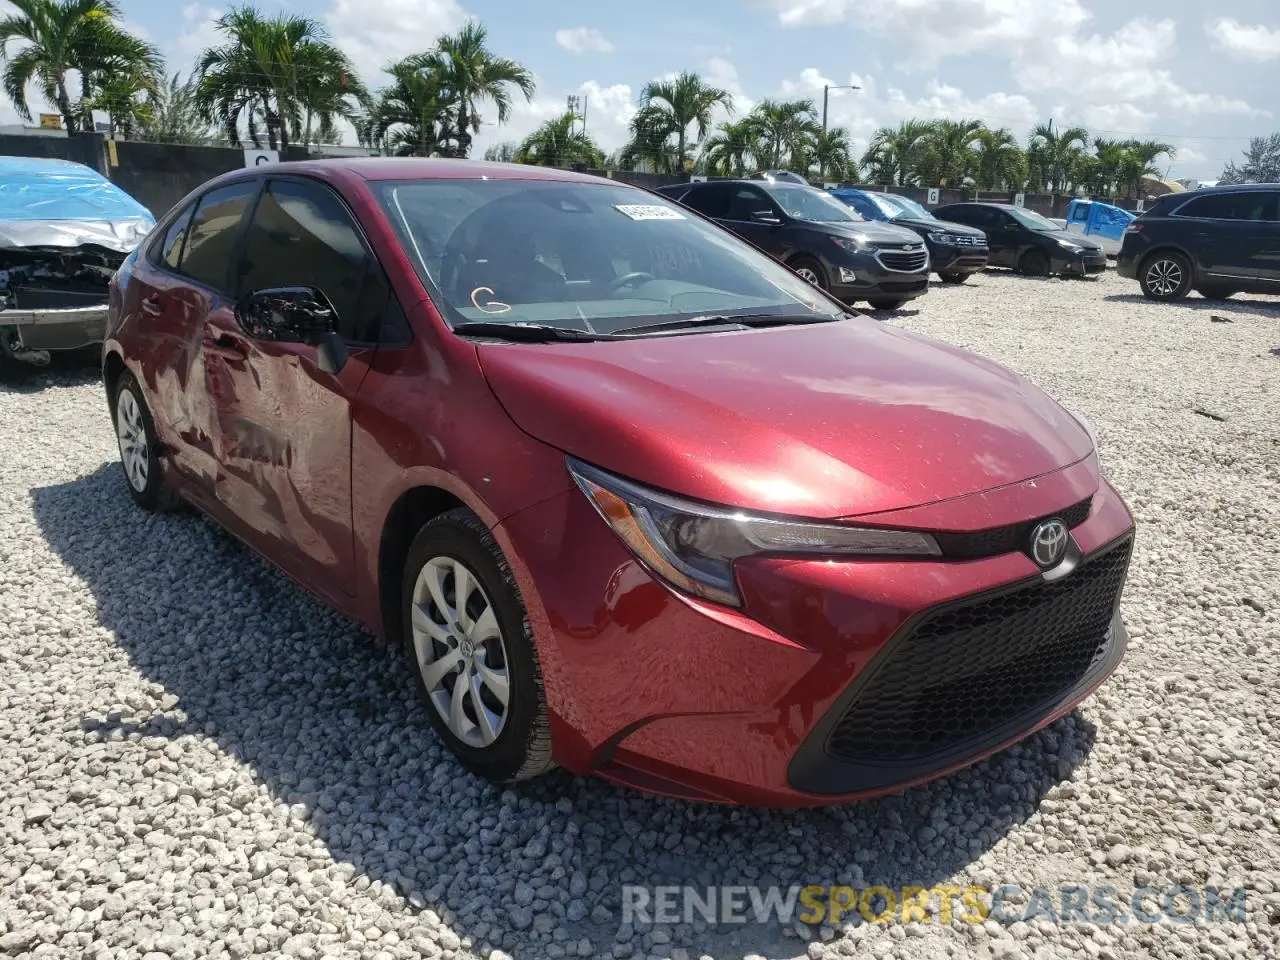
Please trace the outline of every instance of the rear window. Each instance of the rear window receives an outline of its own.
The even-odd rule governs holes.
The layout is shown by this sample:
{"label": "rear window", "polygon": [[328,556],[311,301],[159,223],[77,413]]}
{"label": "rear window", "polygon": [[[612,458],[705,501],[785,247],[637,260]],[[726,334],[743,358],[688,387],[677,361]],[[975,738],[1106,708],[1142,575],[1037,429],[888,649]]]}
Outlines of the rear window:
{"label": "rear window", "polygon": [[1183,218],[1217,219],[1239,221],[1268,221],[1277,219],[1276,207],[1278,194],[1256,191],[1210,194],[1192,199],[1177,210],[1176,216]]}

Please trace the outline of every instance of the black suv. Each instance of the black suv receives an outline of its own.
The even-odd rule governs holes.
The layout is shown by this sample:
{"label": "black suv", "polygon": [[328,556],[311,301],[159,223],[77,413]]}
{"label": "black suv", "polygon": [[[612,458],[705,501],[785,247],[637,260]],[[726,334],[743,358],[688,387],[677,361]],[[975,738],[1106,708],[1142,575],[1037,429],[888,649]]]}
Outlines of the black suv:
{"label": "black suv", "polygon": [[991,266],[1007,267],[1030,276],[1084,276],[1103,272],[1108,264],[1105,253],[1099,244],[1078,234],[1072,234],[1038,213],[1010,204],[966,202],[936,208],[933,212],[939,219],[958,222],[982,229],[987,235],[989,250],[988,261]]}
{"label": "black suv", "polygon": [[857,213],[818,188],[783,182],[732,180],[660,187],[658,192],[704,215],[792,268],[799,275],[847,304],[866,300],[874,309],[893,309],[927,292],[931,260],[924,243],[913,231],[892,225],[864,221]]}
{"label": "black suv", "polygon": [[1280,183],[1216,187],[1164,196],[1127,228],[1117,265],[1119,275],[1139,281],[1143,294],[1154,300],[1169,301],[1184,298],[1193,288],[1209,299],[1222,299],[1236,292],[1280,294]]}

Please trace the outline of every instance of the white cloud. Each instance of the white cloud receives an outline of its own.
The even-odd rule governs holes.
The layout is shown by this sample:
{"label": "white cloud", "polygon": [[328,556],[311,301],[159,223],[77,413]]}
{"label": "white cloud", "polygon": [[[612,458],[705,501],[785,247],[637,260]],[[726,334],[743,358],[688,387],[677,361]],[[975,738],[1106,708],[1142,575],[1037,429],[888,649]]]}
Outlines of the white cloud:
{"label": "white cloud", "polygon": [[[505,142],[520,142],[546,121],[562,116],[566,110],[566,98],[570,95],[583,96],[586,106],[587,132],[606,153],[623,145],[629,138],[629,124],[636,110],[633,88],[625,84],[604,85],[594,80],[588,80],[576,87],[553,93],[543,90],[531,103],[520,99],[514,101],[510,121],[506,124],[486,123],[476,138],[472,153],[476,157],[481,157],[489,146]],[[482,116],[487,114],[482,106]]]}
{"label": "white cloud", "polygon": [[324,18],[328,30],[370,85],[376,87],[386,79],[380,76],[386,64],[410,54],[429,50],[440,35],[457,30],[471,15],[455,0],[333,0]]}
{"label": "white cloud", "polygon": [[614,44],[609,41],[595,28],[581,26],[573,28],[564,28],[556,30],[555,39],[558,45],[571,52],[578,54],[590,52],[608,53],[614,49]]}
{"label": "white cloud", "polygon": [[222,44],[227,39],[216,29],[215,22],[225,11],[219,8],[192,1],[182,8],[183,27],[181,32],[172,44],[172,48],[179,56],[169,56],[169,69],[180,71],[185,75],[194,68],[194,61],[204,49]]}
{"label": "white cloud", "polygon": [[1220,18],[1206,25],[1206,30],[1218,48],[1250,60],[1265,61],[1280,58],[1280,26],[1270,27],[1263,25],[1245,25],[1231,18]]}

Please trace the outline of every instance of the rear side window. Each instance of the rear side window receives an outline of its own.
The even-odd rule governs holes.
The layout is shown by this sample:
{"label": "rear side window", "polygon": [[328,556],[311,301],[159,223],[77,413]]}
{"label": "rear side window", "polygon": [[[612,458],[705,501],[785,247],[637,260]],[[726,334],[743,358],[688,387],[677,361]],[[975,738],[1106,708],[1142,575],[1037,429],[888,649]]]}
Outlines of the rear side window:
{"label": "rear side window", "polygon": [[179,268],[180,272],[198,282],[218,290],[227,290],[231,279],[231,266],[244,216],[258,189],[256,180],[231,184],[211,191],[200,199],[188,230]]}
{"label": "rear side window", "polygon": [[1277,219],[1276,202],[1277,194],[1262,192],[1238,192],[1207,195],[1193,199],[1178,210],[1176,216],[1184,218],[1216,219],[1238,221],[1268,221]]}
{"label": "rear side window", "polygon": [[695,188],[683,197],[682,202],[705,216],[715,219],[725,219],[728,213],[729,188],[713,185],[699,188]]}
{"label": "rear side window", "polygon": [[309,286],[320,289],[332,304],[337,315],[340,335],[350,343],[373,343],[379,340],[379,327],[392,293],[376,259],[369,253],[356,226],[345,206],[330,190],[322,185],[292,181],[271,181],[259,202],[246,238],[244,259],[236,288],[238,296],[273,287]]}
{"label": "rear side window", "polygon": [[179,269],[183,243],[194,209],[194,205],[180,214],[169,226],[154,249],[152,255],[154,261],[160,265],[174,271]]}

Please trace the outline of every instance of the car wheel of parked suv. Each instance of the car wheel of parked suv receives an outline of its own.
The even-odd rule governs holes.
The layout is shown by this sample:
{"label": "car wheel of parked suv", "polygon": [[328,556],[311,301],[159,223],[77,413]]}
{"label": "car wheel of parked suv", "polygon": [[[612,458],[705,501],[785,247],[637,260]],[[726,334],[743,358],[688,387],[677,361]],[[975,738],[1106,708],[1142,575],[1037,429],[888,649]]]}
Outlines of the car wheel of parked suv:
{"label": "car wheel of parked suv", "polygon": [[422,527],[409,550],[402,588],[405,643],[432,726],[467,769],[493,782],[508,782],[530,778],[546,771],[552,765],[550,730],[540,668],[523,603],[506,560],[488,528],[471,510],[457,509],[438,516]]}
{"label": "car wheel of parked suv", "polygon": [[1192,272],[1190,263],[1183,255],[1170,251],[1155,253],[1144,262],[1139,272],[1140,286],[1145,296],[1156,301],[1171,301],[1184,298],[1190,290],[1192,281]]}
{"label": "car wheel of parked suv", "polygon": [[970,278],[970,273],[959,272],[961,273],[948,272],[939,274],[940,279],[945,283],[950,284],[963,284]]}
{"label": "car wheel of parked suv", "polygon": [[1027,276],[1036,277],[1048,277],[1050,272],[1050,263],[1047,257],[1041,252],[1033,250],[1024,254],[1019,265],[1019,272]]}
{"label": "car wheel of parked suv", "polygon": [[1202,298],[1213,300],[1225,300],[1231,297],[1236,291],[1229,288],[1217,287],[1203,286],[1196,289]]}
{"label": "car wheel of parked suv", "polygon": [[137,505],[149,511],[162,512],[178,504],[178,496],[165,485],[160,456],[160,449],[153,421],[139,385],[132,374],[125,372],[120,377],[116,387],[113,410],[121,462],[130,494]]}
{"label": "car wheel of parked suv", "polygon": [[800,278],[821,289],[827,289],[823,268],[817,261],[801,257],[791,263],[791,267]]}

